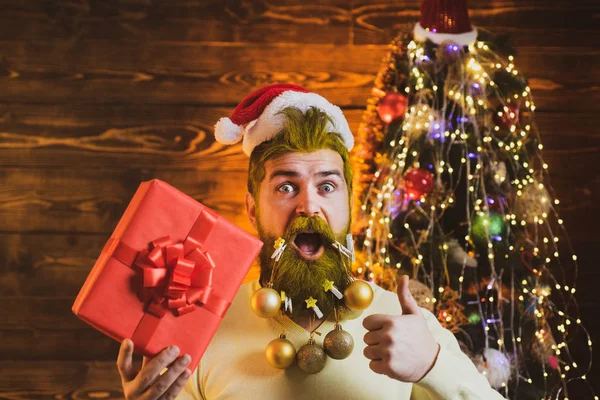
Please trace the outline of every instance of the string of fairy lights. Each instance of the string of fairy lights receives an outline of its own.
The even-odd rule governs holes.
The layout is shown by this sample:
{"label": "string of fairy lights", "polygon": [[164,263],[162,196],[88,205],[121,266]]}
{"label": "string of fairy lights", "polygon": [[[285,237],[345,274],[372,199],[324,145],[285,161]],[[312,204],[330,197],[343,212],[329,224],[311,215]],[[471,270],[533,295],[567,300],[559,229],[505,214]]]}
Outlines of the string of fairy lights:
{"label": "string of fairy lights", "polygon": [[[482,40],[464,47],[451,43],[436,45],[400,37],[395,39],[379,73],[358,136],[358,163],[363,172],[373,165],[372,179],[361,186],[363,226],[362,262],[357,263],[356,273],[377,281],[390,278],[383,271],[407,269],[430,290],[422,299],[422,305],[435,305],[440,322],[455,333],[471,319],[481,325],[486,347],[473,356],[481,361],[477,367],[503,395],[515,394],[508,388],[523,384],[534,384],[534,377],[523,360],[530,353],[540,361],[544,398],[568,398],[568,382],[586,379],[592,364],[592,341],[576,314],[575,287],[578,265],[562,221],[554,207],[559,204],[549,185],[548,166],[542,159],[543,148],[534,120],[535,103],[526,80],[517,69],[513,55],[505,57],[495,50],[493,44]],[[587,338],[589,361],[583,368],[574,361],[569,350],[569,335],[575,328]],[[460,225],[465,237],[453,237],[458,232],[446,232],[443,223],[446,212],[464,206],[464,219]],[[466,317],[457,302],[473,290],[477,300],[470,302],[479,315]],[[455,280],[448,265],[453,262],[460,265],[460,275]],[[527,340],[527,322],[534,321],[534,341]],[[514,265],[516,259],[527,273],[518,273]],[[373,141],[382,142],[382,151],[375,151]],[[392,95],[394,102],[392,108],[383,106]],[[488,268],[483,275],[478,269],[482,264]],[[558,377],[559,385],[552,384],[551,377]],[[571,274],[567,281],[566,266]]]}

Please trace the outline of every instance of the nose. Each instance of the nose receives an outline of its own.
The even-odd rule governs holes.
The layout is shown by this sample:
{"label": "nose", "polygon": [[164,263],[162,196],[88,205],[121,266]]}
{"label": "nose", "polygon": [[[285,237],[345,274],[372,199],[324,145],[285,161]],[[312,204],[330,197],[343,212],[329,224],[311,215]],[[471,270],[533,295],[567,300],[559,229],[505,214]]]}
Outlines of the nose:
{"label": "nose", "polygon": [[296,213],[300,216],[310,217],[313,216],[320,215],[320,207],[319,203],[318,194],[308,189],[301,192],[297,197],[298,201],[296,209]]}

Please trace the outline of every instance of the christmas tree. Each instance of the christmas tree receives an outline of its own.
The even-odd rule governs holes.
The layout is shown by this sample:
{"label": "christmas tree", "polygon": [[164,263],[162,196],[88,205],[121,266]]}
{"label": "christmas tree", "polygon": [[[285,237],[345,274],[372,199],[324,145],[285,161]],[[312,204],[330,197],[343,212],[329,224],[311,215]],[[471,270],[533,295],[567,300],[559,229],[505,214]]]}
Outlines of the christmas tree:
{"label": "christmas tree", "polygon": [[[507,41],[471,26],[466,0],[423,0],[420,20],[412,33],[395,37],[378,73],[359,131],[353,158],[356,172],[355,225],[359,253],[354,268],[356,275],[393,290],[399,272],[411,276],[411,291],[420,304],[436,314],[440,323],[454,333],[462,347],[493,387],[506,397],[524,399],[567,398],[571,383],[585,380],[591,364],[591,342],[576,312],[575,287],[577,261],[555,207],[559,204],[548,182],[548,165],[542,160],[542,145],[534,120],[535,103],[526,79],[519,72]],[[588,344],[590,356],[584,365],[577,365],[568,347],[581,339]]]}

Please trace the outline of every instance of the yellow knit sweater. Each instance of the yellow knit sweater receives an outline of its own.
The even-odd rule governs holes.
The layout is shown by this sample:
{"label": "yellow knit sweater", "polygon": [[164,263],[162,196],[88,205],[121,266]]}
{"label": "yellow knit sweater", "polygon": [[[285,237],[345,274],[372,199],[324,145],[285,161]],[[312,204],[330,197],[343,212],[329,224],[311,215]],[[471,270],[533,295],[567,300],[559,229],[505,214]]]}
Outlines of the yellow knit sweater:
{"label": "yellow knit sweater", "polygon": [[[307,375],[295,365],[286,370],[278,370],[267,364],[264,354],[266,345],[284,330],[288,338],[298,349],[308,341],[310,334],[287,317],[264,319],[258,317],[250,310],[250,299],[253,292],[259,288],[258,281],[243,284],[210,344],[201,362],[178,397],[179,400],[200,399],[212,400],[237,399],[259,399],[263,400],[288,399],[383,399],[406,400],[453,399],[503,399],[501,395],[490,387],[484,376],[479,373],[467,356],[462,353],[453,334],[443,328],[429,311],[423,310],[429,328],[440,345],[440,351],[435,365],[421,381],[415,384],[401,382],[373,372],[369,369],[369,360],[363,356],[365,330],[361,324],[365,316],[378,313],[400,315],[401,309],[397,296],[374,285],[374,301],[357,319],[341,321],[343,329],[352,334],[355,344],[354,352],[345,360],[328,359],[325,368],[315,375]],[[321,346],[323,338],[333,327],[335,321],[327,320],[317,330],[323,335],[314,337]]]}

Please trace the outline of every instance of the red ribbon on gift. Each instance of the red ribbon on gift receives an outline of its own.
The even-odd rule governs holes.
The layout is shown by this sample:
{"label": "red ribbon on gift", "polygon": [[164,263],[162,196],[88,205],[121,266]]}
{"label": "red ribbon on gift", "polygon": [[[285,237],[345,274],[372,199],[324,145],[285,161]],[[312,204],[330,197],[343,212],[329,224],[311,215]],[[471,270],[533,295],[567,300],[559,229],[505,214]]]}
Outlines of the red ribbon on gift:
{"label": "red ribbon on gift", "polygon": [[152,241],[147,248],[140,251],[115,238],[111,238],[103,251],[113,251],[112,256],[128,266],[140,268],[142,284],[138,295],[147,305],[145,314],[131,337],[136,346],[146,347],[163,317],[170,311],[179,316],[185,315],[201,307],[222,318],[230,305],[229,301],[216,294],[212,287],[212,274],[216,266],[207,251],[202,251],[203,244],[216,224],[218,216],[205,209],[199,216],[184,242],[173,243],[168,235]]}
{"label": "red ribbon on gift", "polygon": [[[165,314],[165,307],[178,316],[186,314],[196,309],[195,303],[202,305],[207,303],[214,304],[217,298],[211,300],[211,293],[212,275],[215,265],[208,252],[202,252],[196,247],[188,254],[184,256],[184,243],[173,244],[169,236],[152,241],[150,250],[141,253],[134,264],[142,270],[142,288],[140,296],[144,302],[152,300],[147,311],[161,318]],[[223,313],[216,310],[217,314]]]}

